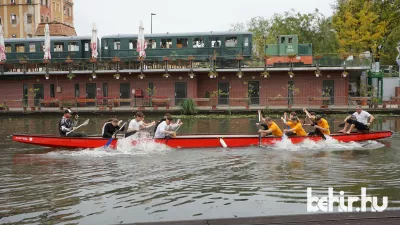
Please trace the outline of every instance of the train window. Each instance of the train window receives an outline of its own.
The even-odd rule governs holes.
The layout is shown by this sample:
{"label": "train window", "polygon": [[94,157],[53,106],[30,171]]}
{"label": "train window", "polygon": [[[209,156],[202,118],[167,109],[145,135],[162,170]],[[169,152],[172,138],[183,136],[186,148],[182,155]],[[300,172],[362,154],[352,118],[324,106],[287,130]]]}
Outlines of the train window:
{"label": "train window", "polygon": [[54,52],[60,52],[64,51],[64,43],[62,42],[55,42],[54,45]]}
{"label": "train window", "polygon": [[29,43],[29,52],[36,52],[36,44],[34,43]]}
{"label": "train window", "polygon": [[115,40],[114,43],[114,50],[120,50],[120,40]]}
{"label": "train window", "polygon": [[177,48],[187,48],[188,46],[188,39],[186,38],[178,38],[177,41]]}
{"label": "train window", "polygon": [[285,42],[285,37],[281,37],[281,44],[284,44]]}
{"label": "train window", "polygon": [[200,38],[193,38],[193,48],[204,48],[204,40],[201,36]]}
{"label": "train window", "polygon": [[135,49],[137,48],[137,40],[130,40],[129,43],[129,49],[132,49],[130,50]]}
{"label": "train window", "polygon": [[249,46],[249,37],[245,37],[244,40],[244,46],[247,47]]}
{"label": "train window", "polygon": [[50,22],[49,21],[49,17],[46,17],[46,23]]}
{"label": "train window", "polygon": [[17,18],[15,14],[11,14],[11,24],[15,25],[16,23],[17,25]]}
{"label": "train window", "polygon": [[41,48],[40,46],[40,52],[44,52],[44,42],[41,42],[40,44]]}
{"label": "train window", "polygon": [[155,49],[156,47],[156,40],[154,39],[149,39],[147,43],[147,48],[151,49]]}
{"label": "train window", "polygon": [[212,37],[211,40],[211,46],[214,48],[219,48],[221,45],[221,38],[219,37]]}
{"label": "train window", "polygon": [[237,45],[237,37],[226,37],[225,40],[225,47],[236,47]]}
{"label": "train window", "polygon": [[44,23],[44,17],[45,16],[41,15],[41,23]]}
{"label": "train window", "polygon": [[161,48],[172,48],[172,39],[161,39],[161,43],[160,41]]}
{"label": "train window", "polygon": [[293,40],[293,38],[288,38],[288,43],[291,44]]}
{"label": "train window", "polygon": [[10,44],[6,44],[5,47],[5,52],[7,53],[11,53],[12,52],[11,49],[12,51],[11,46]]}
{"label": "train window", "polygon": [[89,51],[89,43],[87,42],[85,42],[85,43],[84,47],[85,45],[85,50],[86,52]]}
{"label": "train window", "polygon": [[68,51],[74,52],[75,51],[79,51],[79,46],[77,42],[69,42],[68,45]]}
{"label": "train window", "polygon": [[104,44],[104,49],[107,50],[108,48],[108,41],[105,41]]}
{"label": "train window", "polygon": [[2,25],[2,18],[0,16],[0,25]]}
{"label": "train window", "polygon": [[16,51],[17,53],[21,53],[25,52],[25,45],[23,44],[16,44]]}

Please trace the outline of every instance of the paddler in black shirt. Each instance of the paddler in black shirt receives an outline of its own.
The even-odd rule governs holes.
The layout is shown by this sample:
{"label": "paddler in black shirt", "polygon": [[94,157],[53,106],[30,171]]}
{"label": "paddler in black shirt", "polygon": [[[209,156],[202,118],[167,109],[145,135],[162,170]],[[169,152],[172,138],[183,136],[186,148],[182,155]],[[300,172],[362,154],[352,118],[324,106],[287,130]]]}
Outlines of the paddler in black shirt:
{"label": "paddler in black shirt", "polygon": [[116,131],[118,131],[121,127],[119,126],[121,126],[123,122],[122,120],[118,121],[119,120],[114,118],[105,123],[102,129],[102,137],[105,138],[112,138],[112,137]]}
{"label": "paddler in black shirt", "polygon": [[[79,117],[75,112],[74,117],[74,121],[71,120],[72,111],[70,109],[66,109],[64,112],[64,116],[62,118],[59,123],[59,133],[61,137],[86,137],[88,136],[84,133],[74,132],[70,132],[77,126]],[[68,135],[66,134],[69,133]]]}

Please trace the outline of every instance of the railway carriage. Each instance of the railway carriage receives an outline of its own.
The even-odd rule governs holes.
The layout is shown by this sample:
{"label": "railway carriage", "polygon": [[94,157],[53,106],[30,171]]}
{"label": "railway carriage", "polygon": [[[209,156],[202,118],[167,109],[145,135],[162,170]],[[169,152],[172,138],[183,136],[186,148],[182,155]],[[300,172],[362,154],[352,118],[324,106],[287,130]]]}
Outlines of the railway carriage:
{"label": "railway carriage", "polygon": [[[59,61],[65,61],[66,58],[69,57],[73,60],[79,61],[80,60],[89,60],[91,56],[91,51],[90,47],[91,37],[89,36],[74,36],[70,37],[51,37],[51,51],[52,61],[56,62]],[[44,52],[43,54],[44,37],[35,37],[33,38],[17,38],[5,39],[5,45],[7,57],[7,62],[17,61],[23,59],[27,60],[29,62],[40,62],[43,60]]]}
{"label": "railway carriage", "polygon": [[[147,60],[158,61],[162,61],[164,56],[176,59],[186,59],[190,55],[195,57],[196,61],[207,60],[213,55],[217,55],[218,60],[234,60],[237,55],[241,55],[246,59],[251,58],[252,52],[252,33],[248,32],[201,32],[197,33],[178,33],[156,34],[146,34],[145,36],[147,47],[146,52]],[[136,49],[138,34],[134,35],[116,35],[106,36],[102,38],[101,51],[103,60],[118,57],[122,60],[136,60],[138,56]]]}

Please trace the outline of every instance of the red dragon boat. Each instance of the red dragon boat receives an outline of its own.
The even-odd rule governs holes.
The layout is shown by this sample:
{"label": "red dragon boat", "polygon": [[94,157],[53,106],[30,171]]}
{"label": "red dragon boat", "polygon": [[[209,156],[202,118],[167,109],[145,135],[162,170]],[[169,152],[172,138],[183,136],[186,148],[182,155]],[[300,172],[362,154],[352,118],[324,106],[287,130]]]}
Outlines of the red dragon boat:
{"label": "red dragon boat", "polygon": [[[259,135],[183,135],[170,139],[157,139],[147,140],[166,145],[172,148],[217,148],[226,144],[229,148],[259,146]],[[60,137],[52,135],[13,135],[12,140],[16,142],[55,148],[86,149],[103,147],[109,139],[105,139],[101,137],[87,137],[83,138],[65,137]],[[344,134],[340,133],[329,135],[334,139],[341,142],[356,142],[388,138],[392,136],[392,131],[375,131],[377,132]],[[320,141],[322,138],[318,136],[310,136],[308,137],[290,137],[291,143],[296,144],[302,142],[306,139],[309,139],[313,141]],[[262,137],[262,146],[272,145],[282,139],[280,138],[270,136],[270,137]],[[114,139],[110,145],[111,148],[116,148],[118,139]],[[133,140],[133,145],[136,143]]]}

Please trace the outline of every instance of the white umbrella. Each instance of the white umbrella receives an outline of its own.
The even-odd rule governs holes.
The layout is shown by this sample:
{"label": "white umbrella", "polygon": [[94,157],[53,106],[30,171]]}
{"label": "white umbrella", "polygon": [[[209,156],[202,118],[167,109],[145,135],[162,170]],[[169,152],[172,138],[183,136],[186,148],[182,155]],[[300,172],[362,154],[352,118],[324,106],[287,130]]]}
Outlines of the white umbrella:
{"label": "white umbrella", "polygon": [[98,57],[97,44],[97,31],[96,24],[93,24],[92,35],[91,42],[92,58],[96,58]]}
{"label": "white umbrella", "polygon": [[0,25],[0,61],[4,61],[6,60],[5,47],[3,32],[2,25]]}
{"label": "white umbrella", "polygon": [[47,23],[45,26],[45,42],[43,47],[44,55],[44,60],[50,60],[51,58],[50,47],[51,49],[50,40],[50,35],[49,26]]}
{"label": "white umbrella", "polygon": [[145,50],[147,47],[144,35],[144,30],[143,23],[144,22],[140,21],[139,34],[138,33],[137,50],[138,54],[139,52],[139,57],[146,57],[146,53]]}

